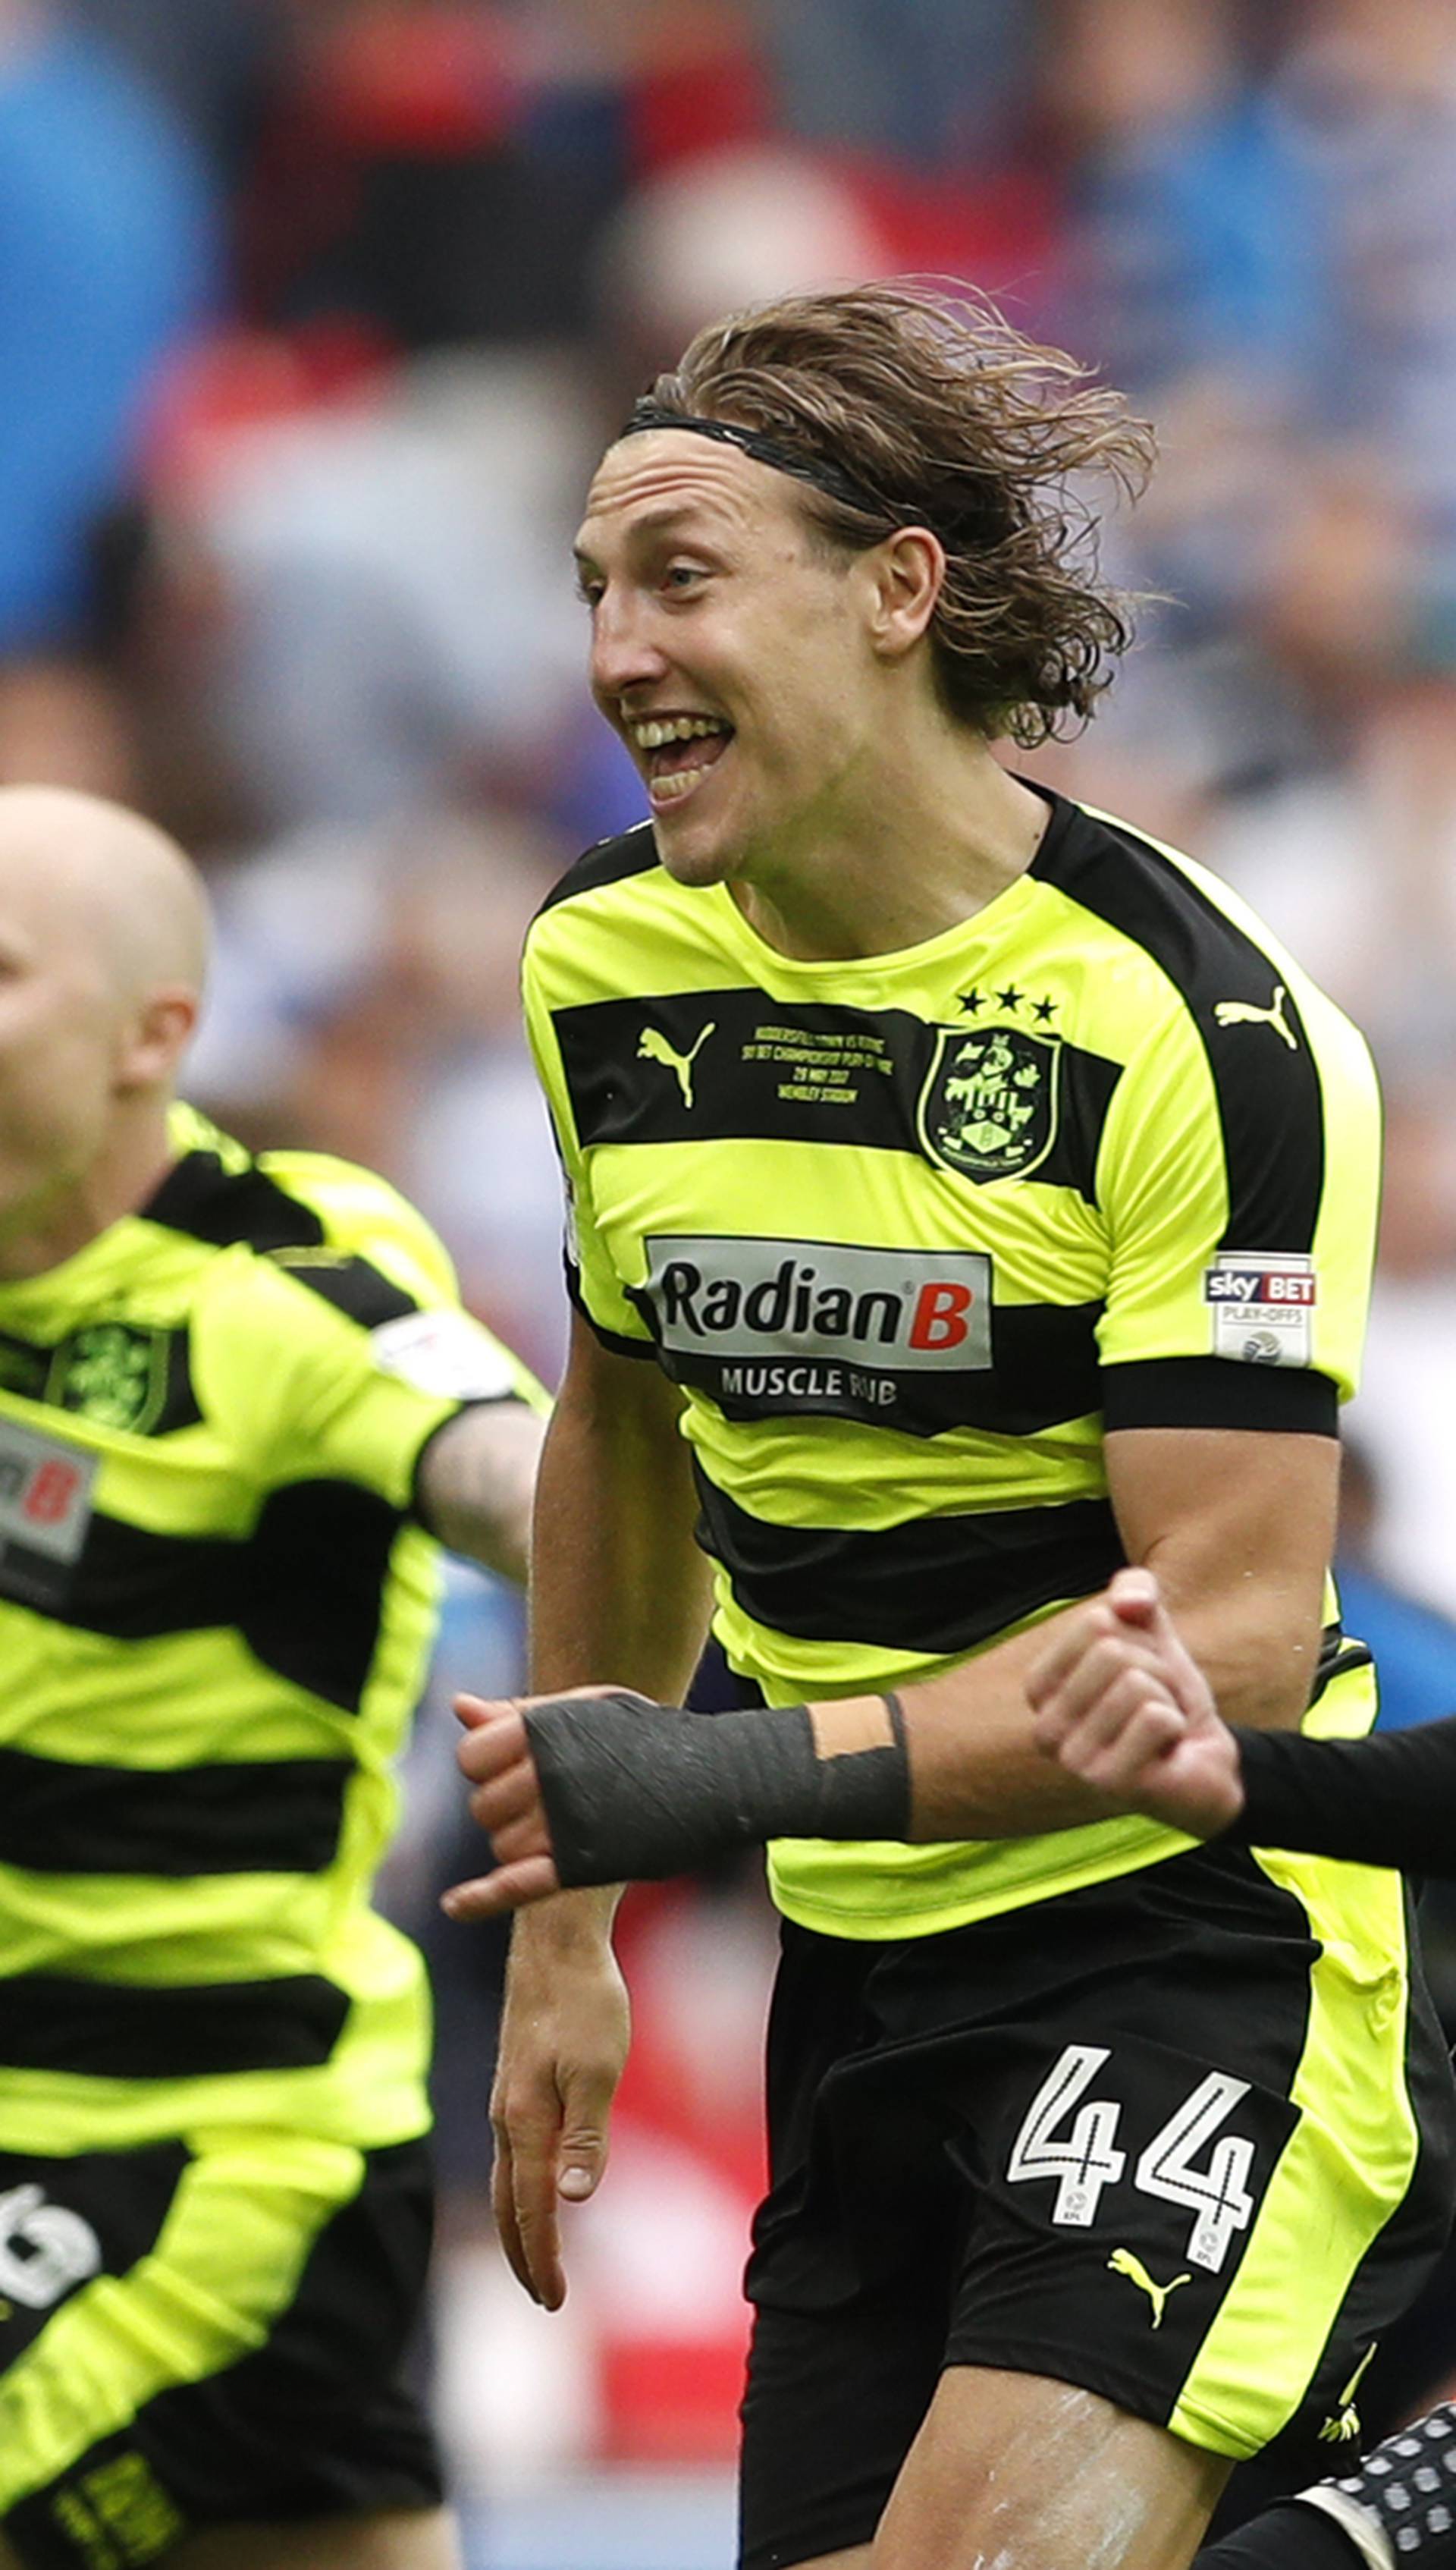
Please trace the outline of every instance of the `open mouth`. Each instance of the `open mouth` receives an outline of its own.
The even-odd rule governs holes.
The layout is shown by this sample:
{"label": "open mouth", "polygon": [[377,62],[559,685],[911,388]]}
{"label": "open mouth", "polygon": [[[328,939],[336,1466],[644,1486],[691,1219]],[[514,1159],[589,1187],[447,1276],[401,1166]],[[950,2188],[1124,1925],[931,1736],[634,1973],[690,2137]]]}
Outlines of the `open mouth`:
{"label": "open mouth", "polygon": [[732,737],[732,726],[717,718],[703,715],[673,715],[635,720],[629,725],[633,743],[646,763],[650,799],[654,812],[673,808],[689,795],[719,760]]}

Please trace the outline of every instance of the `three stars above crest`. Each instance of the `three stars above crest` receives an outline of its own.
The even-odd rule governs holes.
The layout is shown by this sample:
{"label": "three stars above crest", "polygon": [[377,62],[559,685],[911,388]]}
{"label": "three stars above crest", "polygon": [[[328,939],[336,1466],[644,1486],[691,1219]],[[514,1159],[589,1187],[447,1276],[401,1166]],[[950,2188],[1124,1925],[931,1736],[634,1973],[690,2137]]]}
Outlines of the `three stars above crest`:
{"label": "three stars above crest", "polygon": [[984,992],[975,987],[959,996],[958,1007],[975,1018],[982,1008],[994,1002],[996,1009],[1013,1016],[1024,1007],[1029,1016],[1042,1026],[1050,1024],[1060,1004],[1050,997],[1031,998],[1012,984],[993,992]]}

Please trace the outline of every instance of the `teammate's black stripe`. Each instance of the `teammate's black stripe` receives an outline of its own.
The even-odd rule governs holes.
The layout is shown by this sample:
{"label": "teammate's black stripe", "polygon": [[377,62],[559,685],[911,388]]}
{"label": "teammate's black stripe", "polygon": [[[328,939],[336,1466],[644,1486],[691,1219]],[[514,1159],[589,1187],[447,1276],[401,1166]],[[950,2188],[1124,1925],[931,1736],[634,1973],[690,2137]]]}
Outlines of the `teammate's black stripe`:
{"label": "teammate's black stripe", "polygon": [[358,1711],[378,1640],[381,1603],[392,1549],[402,1526],[402,1514],[377,1495],[349,1483],[298,1483],[269,1495],[249,1547],[250,1591],[238,1623],[245,1641],[267,1667],[352,1714]]}
{"label": "teammate's black stripe", "polygon": [[[36,1402],[86,1416],[86,1402],[67,1398],[70,1371],[67,1361],[78,1333],[69,1332],[56,1341],[32,1342],[8,1333],[0,1333],[0,1389]],[[157,1437],[197,1423],[200,1417],[189,1369],[189,1334],[185,1326],[171,1332],[135,1332],[135,1336],[166,1337],[166,1386],[158,1414],[146,1419],[144,1433]]]}
{"label": "teammate's black stripe", "polygon": [[651,822],[642,822],[630,830],[597,843],[583,853],[549,891],[540,906],[538,917],[562,902],[655,867],[660,862]]}
{"label": "teammate's black stripe", "polygon": [[1109,1503],[1086,1499],[1039,1507],[922,1517],[875,1532],[782,1525],[751,1515],[717,1488],[695,1461],[700,1540],[728,1568],[737,1602],[756,1620],[799,1638],[931,1652],[968,1649],[1042,1606],[1100,1589],[1126,1559]]}
{"label": "teammate's black stripe", "polygon": [[355,1255],[297,1256],[283,1250],[275,1261],[291,1277],[367,1329],[418,1313],[420,1302],[365,1258]]}
{"label": "teammate's black stripe", "polygon": [[200,1423],[202,1413],[196,1398],[190,1370],[190,1332],[185,1326],[169,1334],[167,1361],[167,1385],[162,1412],[148,1432],[153,1435],[170,1434]]}
{"label": "teammate's black stripe", "polygon": [[54,1345],[39,1345],[0,1331],[0,1389],[38,1403],[44,1399],[46,1382],[54,1355]]}
{"label": "teammate's black stripe", "polygon": [[59,1975],[27,1974],[0,1980],[0,2066],[64,2072],[80,2076],[156,2079],[318,2067],[330,2057],[349,2011],[349,1994],[319,1974],[290,1975],[253,1981],[155,1986],[103,1982]]}
{"label": "teammate's black stripe", "polygon": [[325,1759],[218,1764],[158,1772],[79,1764],[0,1749],[0,1863],[35,1872],[185,1877],[242,1873],[315,1873],[326,1869],[337,1852],[346,1785],[355,1770],[352,1761]]}
{"label": "teammate's black stripe", "polygon": [[1058,795],[1036,787],[1054,814],[1030,871],[1133,940],[1162,967],[1185,1000],[1210,1062],[1223,1130],[1230,1199],[1222,1246],[1233,1250],[1310,1251],[1323,1191],[1325,1157],[1322,1091],[1317,1065],[1288,988],[1280,1005],[1293,1048],[1269,1024],[1220,1025],[1215,1010],[1226,1001],[1268,1011],[1280,978],[1277,965],[1169,858],[1127,828],[1095,819]]}
{"label": "teammate's black stripe", "polygon": [[[380,1589],[403,1514],[380,1497],[353,1484],[314,1480],[271,1493],[248,1539],[160,1534],[97,1511],[63,1606],[44,1608],[58,1622],[129,1641],[233,1625],[258,1659],[278,1674],[350,1713],[357,1712],[378,1639]],[[0,1595],[35,1604],[21,1561],[0,1547]]]}
{"label": "teammate's black stripe", "polygon": [[1334,1383],[1314,1371],[1251,1364],[1211,1356],[1132,1361],[1106,1366],[1100,1380],[1105,1429],[1165,1428],[1254,1430],[1334,1437],[1338,1435],[1338,1396]]}
{"label": "teammate's black stripe", "polygon": [[324,1223],[318,1213],[282,1188],[255,1163],[240,1171],[227,1170],[216,1153],[202,1148],[188,1153],[174,1166],[142,1210],[145,1218],[218,1247],[244,1242],[258,1250],[321,1245],[325,1239]]}
{"label": "teammate's black stripe", "polygon": [[[942,1028],[903,1009],[872,1010],[824,1002],[786,1003],[754,987],[735,987],[585,1003],[552,1013],[573,1119],[581,1146],[764,1138],[902,1152],[945,1166],[927,1143],[922,1103],[953,1071],[954,1047],[978,1034],[973,1020]],[[1048,1144],[1024,1172],[1035,1183],[1069,1186],[1095,1202],[1095,1174],[1103,1127],[1123,1068],[1114,1061],[1042,1035],[1030,1015],[1022,1029],[1032,1067],[1047,1075]],[[967,1167],[958,1172],[978,1184],[997,1172]]]}
{"label": "teammate's black stripe", "polygon": [[12,1543],[0,1547],[0,1595],[43,1610],[56,1622],[130,1641],[235,1623],[246,1596],[245,1546],[241,1540],[158,1533],[97,1511],[89,1524],[83,1557],[74,1569],[63,1603],[55,1605],[49,1591],[33,1592],[28,1577],[30,1555]]}

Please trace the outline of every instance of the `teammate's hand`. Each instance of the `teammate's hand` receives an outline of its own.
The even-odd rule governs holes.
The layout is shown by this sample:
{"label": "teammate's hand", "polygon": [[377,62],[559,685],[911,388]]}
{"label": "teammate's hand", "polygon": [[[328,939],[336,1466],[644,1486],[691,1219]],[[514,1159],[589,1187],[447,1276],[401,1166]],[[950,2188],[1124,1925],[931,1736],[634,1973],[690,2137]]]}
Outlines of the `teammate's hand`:
{"label": "teammate's hand", "polygon": [[454,1699],[454,1711],[468,1730],[457,1751],[461,1771],[475,1784],[468,1803],[472,1816],[492,1840],[494,1871],[453,1888],[443,1896],[442,1907],[451,1918],[470,1923],[538,1903],[560,1890],[548,1825],[522,1708],[539,1699],[489,1701],[463,1693]]}
{"label": "teammate's hand", "polygon": [[1219,1716],[1208,1684],[1180,1638],[1151,1571],[1132,1568],[1118,1572],[1103,1595],[1068,1617],[1029,1674],[1026,1689],[1038,1748],[1124,1810],[1139,1812],[1196,1837],[1209,1837],[1230,1826],[1244,1806],[1237,1742]]}
{"label": "teammate's hand", "polygon": [[519,1923],[513,1941],[491,2106],[494,2137],[493,2207],[501,2244],[514,2274],[533,2300],[550,2311],[559,2308],[567,2292],[560,2240],[559,2203],[583,2201],[594,2193],[606,2166],[609,2112],[627,2055],[630,2023],[626,1988],[612,1952],[600,1893],[563,1895],[560,1912],[589,1924],[566,1935],[556,1929],[557,1912]]}

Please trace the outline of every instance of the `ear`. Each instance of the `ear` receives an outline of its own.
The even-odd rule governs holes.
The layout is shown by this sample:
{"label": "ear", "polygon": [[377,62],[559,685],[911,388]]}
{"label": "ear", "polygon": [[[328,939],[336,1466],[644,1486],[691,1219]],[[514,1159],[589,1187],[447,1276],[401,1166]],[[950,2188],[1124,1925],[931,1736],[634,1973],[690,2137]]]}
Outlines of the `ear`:
{"label": "ear", "polygon": [[118,1065],[118,1086],[128,1091],[169,1083],[196,1026],[199,1004],[196,993],[181,985],[164,987],[147,995],[123,1037]]}
{"label": "ear", "polygon": [[877,655],[892,660],[903,658],[924,637],[943,586],[946,560],[941,542],[925,528],[901,528],[859,560],[871,583],[870,639]]}

